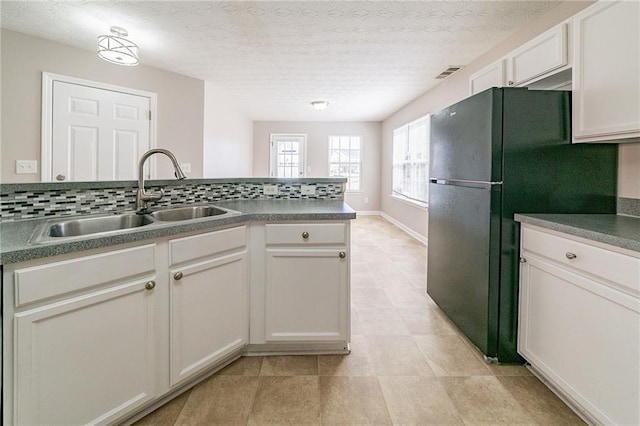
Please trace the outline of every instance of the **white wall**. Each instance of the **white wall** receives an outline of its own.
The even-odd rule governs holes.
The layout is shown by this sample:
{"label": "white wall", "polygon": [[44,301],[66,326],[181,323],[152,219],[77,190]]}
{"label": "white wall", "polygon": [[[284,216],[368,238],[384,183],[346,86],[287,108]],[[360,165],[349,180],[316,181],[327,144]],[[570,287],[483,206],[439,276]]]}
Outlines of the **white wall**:
{"label": "white wall", "polygon": [[640,143],[636,143],[634,144],[621,144],[619,147],[619,161],[618,194],[619,197],[632,198],[640,199]]}
{"label": "white wall", "polygon": [[204,88],[203,177],[208,178],[241,177],[251,176],[253,160],[253,145],[252,141],[253,123],[244,112],[236,104],[233,97],[225,90],[209,82],[205,82]]}
{"label": "white wall", "polygon": [[[89,51],[7,30],[1,30],[2,73],[1,77],[2,93],[1,165],[2,169],[1,179],[2,183],[27,182],[37,182],[41,180],[39,174],[15,174],[15,160],[37,160],[40,167],[41,133],[41,80],[43,71],[112,84],[157,93],[158,97],[157,136],[157,146],[171,150],[181,163],[192,163],[192,171],[188,177],[202,177],[204,81],[142,65],[134,67],[124,67],[101,60],[94,51]],[[173,169],[169,161],[158,161],[158,178],[173,178]]]}
{"label": "white wall", "polygon": [[380,211],[380,122],[262,122],[256,121],[253,127],[253,176],[269,176],[269,145],[271,133],[302,133],[307,134],[307,166],[311,167],[311,171],[306,173],[308,177],[328,177],[328,136],[333,135],[362,135],[362,191],[357,193],[348,193],[344,196],[348,204],[357,211]]}

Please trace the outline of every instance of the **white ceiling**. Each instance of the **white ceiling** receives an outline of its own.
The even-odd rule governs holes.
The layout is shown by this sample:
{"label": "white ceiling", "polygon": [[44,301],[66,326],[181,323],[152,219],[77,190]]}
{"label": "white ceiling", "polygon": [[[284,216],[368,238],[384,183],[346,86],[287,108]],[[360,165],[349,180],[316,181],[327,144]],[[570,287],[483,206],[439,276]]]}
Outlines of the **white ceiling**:
{"label": "white ceiling", "polygon": [[[3,1],[0,8],[1,27],[89,50],[96,50],[96,36],[108,33],[111,25],[124,26],[129,32],[129,38],[140,46],[141,63],[208,81],[228,91],[252,120],[274,121],[325,120],[356,121],[379,121],[440,82],[434,78],[450,65],[465,65],[502,41],[518,29],[557,5],[559,1],[280,1],[257,1]],[[325,111],[317,112],[309,105],[312,100],[326,100],[331,103]]]}

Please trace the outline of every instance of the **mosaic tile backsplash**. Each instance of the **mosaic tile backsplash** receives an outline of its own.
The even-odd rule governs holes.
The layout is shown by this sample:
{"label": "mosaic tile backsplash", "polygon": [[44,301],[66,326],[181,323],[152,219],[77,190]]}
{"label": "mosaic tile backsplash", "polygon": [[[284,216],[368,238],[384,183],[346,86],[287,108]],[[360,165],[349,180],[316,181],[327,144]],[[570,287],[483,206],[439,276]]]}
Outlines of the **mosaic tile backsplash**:
{"label": "mosaic tile backsplash", "polygon": [[[67,189],[53,186],[50,190],[41,184],[34,184],[32,189],[27,185],[1,185],[0,190],[0,221],[6,221],[55,216],[110,213],[135,210],[135,202],[136,186],[114,183],[113,187],[105,187],[104,183],[94,188],[87,184],[82,184],[83,188],[75,188],[71,183]],[[248,199],[321,199],[344,200],[344,183],[337,179],[333,182],[327,179],[286,182],[269,179],[264,181],[218,182],[207,182],[202,180],[194,182],[186,181],[159,185],[152,182],[144,186],[147,192],[158,192],[163,189],[165,194],[159,202],[149,203],[150,210],[192,203],[209,203],[218,201]],[[278,195],[264,195],[263,184],[278,184]],[[301,195],[301,185],[315,185],[315,195]]]}

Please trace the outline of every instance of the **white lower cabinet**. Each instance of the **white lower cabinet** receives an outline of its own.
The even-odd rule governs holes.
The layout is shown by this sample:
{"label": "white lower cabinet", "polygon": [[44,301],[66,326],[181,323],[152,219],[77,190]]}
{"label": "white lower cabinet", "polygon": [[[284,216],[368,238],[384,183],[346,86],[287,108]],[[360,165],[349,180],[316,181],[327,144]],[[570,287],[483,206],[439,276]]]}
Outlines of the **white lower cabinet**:
{"label": "white lower cabinet", "polygon": [[251,343],[257,345],[259,351],[291,350],[301,352],[312,350],[342,352],[347,351],[350,338],[350,324],[349,311],[350,305],[349,270],[349,222],[311,222],[307,223],[270,223],[255,229],[255,245],[263,247],[262,255],[252,258],[252,278]]}
{"label": "white lower cabinet", "polygon": [[[155,346],[157,342],[156,317],[157,307],[154,244],[141,247],[70,259],[48,264],[34,264],[5,270],[4,286],[10,286],[4,295],[7,308],[11,291],[22,284],[27,292],[16,290],[17,309],[5,309],[5,314],[12,311],[12,322],[6,318],[5,338],[13,335],[13,351],[4,354],[5,358],[4,424],[26,425],[45,424],[111,424],[157,397],[157,383]],[[113,273],[114,262],[122,265],[120,271]],[[65,295],[73,287],[73,295]],[[11,359],[14,368],[7,368]],[[92,274],[81,274],[90,269]]]}
{"label": "white lower cabinet", "polygon": [[347,320],[346,316],[348,299],[346,291],[347,285],[347,263],[345,258],[341,258],[340,254],[345,252],[338,249],[267,249],[267,266],[265,312],[266,342],[289,341],[347,341]]}
{"label": "white lower cabinet", "polygon": [[533,370],[547,381],[590,422],[605,424],[638,425],[640,419],[640,255],[612,251],[563,234],[550,233],[540,228],[523,225],[519,318],[518,351],[530,363]]}
{"label": "white lower cabinet", "polygon": [[[158,403],[170,393],[190,384],[248,350],[250,323],[260,335],[257,352],[270,343],[300,342],[293,352],[320,342],[312,350],[345,351],[349,340],[349,222],[330,223],[252,225],[251,252],[246,245],[250,234],[246,225],[174,238],[159,238],[152,243],[96,250],[90,253],[64,255],[5,266],[2,274],[3,316],[2,327],[3,425],[65,424],[118,424]],[[250,298],[259,309],[250,313]],[[289,347],[279,346],[280,352],[292,351]]]}
{"label": "white lower cabinet", "polygon": [[345,223],[326,224],[310,223],[308,224],[267,224],[265,228],[266,250],[265,261],[266,265],[264,316],[265,341],[269,343],[282,342],[349,342],[349,263],[347,249],[348,227]]}
{"label": "white lower cabinet", "polygon": [[170,309],[171,313],[170,330],[170,385],[175,386],[194,376],[248,344],[248,292],[247,269],[246,226],[169,241],[172,260],[191,259],[176,265],[172,265],[170,271]]}

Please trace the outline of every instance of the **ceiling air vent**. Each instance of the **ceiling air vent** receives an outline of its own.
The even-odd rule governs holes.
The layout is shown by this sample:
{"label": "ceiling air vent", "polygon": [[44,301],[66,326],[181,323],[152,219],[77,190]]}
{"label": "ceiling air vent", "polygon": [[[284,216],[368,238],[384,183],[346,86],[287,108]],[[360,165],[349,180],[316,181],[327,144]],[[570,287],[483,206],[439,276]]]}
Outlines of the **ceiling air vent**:
{"label": "ceiling air vent", "polygon": [[436,79],[444,79],[448,77],[456,72],[462,68],[464,66],[449,66],[449,67],[437,76],[436,75]]}

